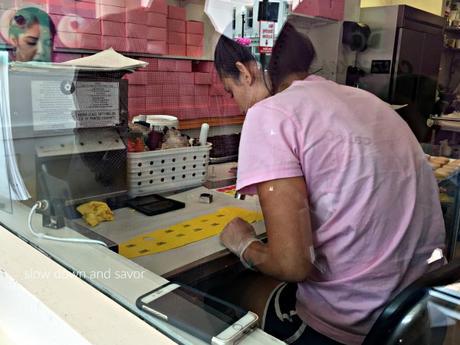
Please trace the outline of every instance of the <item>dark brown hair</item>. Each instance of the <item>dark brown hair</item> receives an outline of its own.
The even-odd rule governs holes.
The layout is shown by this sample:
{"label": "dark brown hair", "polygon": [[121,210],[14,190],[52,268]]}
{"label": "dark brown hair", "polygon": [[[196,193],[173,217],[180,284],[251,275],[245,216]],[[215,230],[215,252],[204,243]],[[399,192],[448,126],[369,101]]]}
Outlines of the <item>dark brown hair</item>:
{"label": "dark brown hair", "polygon": [[238,80],[240,73],[236,66],[236,62],[240,62],[244,64],[251,62],[256,62],[255,58],[248,47],[244,46],[225,36],[221,35],[215,49],[214,58],[214,64],[220,78],[227,77],[231,77],[234,79]]}
{"label": "dark brown hair", "polygon": [[294,26],[287,21],[280,32],[273,48],[271,58],[268,67],[268,73],[271,83],[271,87],[272,95],[280,91],[280,87],[289,75],[296,73],[308,73],[312,63],[316,55],[314,47],[310,39],[306,36],[298,32]]}

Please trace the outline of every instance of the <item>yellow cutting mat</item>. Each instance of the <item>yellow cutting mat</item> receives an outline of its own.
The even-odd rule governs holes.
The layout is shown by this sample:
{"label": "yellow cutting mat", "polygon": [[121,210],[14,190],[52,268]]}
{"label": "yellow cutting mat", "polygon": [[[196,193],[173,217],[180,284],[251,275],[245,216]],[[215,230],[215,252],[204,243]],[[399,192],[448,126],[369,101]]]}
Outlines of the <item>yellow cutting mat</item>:
{"label": "yellow cutting mat", "polygon": [[218,234],[223,230],[227,223],[236,217],[240,217],[249,223],[253,223],[257,221],[263,220],[262,213],[248,210],[236,207],[228,207],[220,209],[214,213],[191,219],[174,225],[164,229],[160,229],[138,236],[119,245],[119,250],[120,254],[128,258],[133,258],[157,253],[180,247]]}

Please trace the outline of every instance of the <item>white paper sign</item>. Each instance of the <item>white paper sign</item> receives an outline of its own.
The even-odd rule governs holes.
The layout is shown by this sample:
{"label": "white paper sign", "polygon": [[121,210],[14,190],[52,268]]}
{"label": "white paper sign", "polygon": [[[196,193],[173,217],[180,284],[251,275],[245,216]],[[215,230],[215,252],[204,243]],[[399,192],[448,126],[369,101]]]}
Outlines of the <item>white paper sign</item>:
{"label": "white paper sign", "polygon": [[75,82],[71,80],[48,80],[46,81],[32,81],[31,86],[33,121],[34,130],[38,131],[42,130],[65,129],[100,127],[108,127],[119,123],[119,82]]}
{"label": "white paper sign", "polygon": [[271,21],[260,21],[260,37],[259,52],[262,53],[271,53],[272,49],[273,45],[274,47],[275,33],[276,23]]}

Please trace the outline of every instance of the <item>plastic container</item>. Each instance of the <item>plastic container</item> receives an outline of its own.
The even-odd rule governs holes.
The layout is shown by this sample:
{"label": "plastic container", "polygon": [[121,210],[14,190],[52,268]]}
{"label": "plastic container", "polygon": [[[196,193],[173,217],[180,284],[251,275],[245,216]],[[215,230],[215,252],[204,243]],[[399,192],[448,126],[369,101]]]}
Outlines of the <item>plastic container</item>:
{"label": "plastic container", "polygon": [[134,153],[128,153],[128,179],[129,193],[132,197],[156,193],[170,192],[202,185],[207,177],[207,169],[209,161],[209,155],[212,145],[208,143],[207,145],[144,152]]}
{"label": "plastic container", "polygon": [[138,115],[138,116],[133,117],[132,122],[139,121],[143,121],[149,123],[152,127],[152,129],[154,129],[158,131],[162,131],[165,127],[169,127],[169,128],[173,127],[177,129],[178,127],[179,129],[179,122],[177,117],[169,115]]}

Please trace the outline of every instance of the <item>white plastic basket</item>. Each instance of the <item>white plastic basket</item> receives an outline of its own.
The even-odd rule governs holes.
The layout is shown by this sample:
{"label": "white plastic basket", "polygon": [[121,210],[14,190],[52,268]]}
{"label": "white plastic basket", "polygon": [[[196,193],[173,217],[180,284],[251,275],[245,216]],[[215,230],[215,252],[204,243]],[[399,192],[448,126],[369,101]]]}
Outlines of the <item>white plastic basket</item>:
{"label": "white plastic basket", "polygon": [[129,193],[131,197],[155,193],[169,192],[201,185],[205,180],[207,176],[207,168],[209,160],[209,155],[212,145],[208,143],[206,146],[198,146],[134,153],[136,152],[128,153],[128,177]]}

